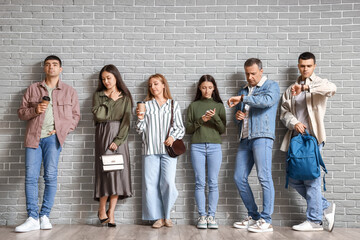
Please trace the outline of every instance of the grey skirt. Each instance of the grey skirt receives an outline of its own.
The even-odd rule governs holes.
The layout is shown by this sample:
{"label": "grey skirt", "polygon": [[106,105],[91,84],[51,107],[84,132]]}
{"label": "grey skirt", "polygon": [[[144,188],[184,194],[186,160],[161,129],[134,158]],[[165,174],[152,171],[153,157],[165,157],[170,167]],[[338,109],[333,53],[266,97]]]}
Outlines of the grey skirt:
{"label": "grey skirt", "polygon": [[119,131],[120,121],[109,121],[109,122],[96,123],[95,142],[95,184],[94,199],[98,201],[101,197],[114,195],[118,195],[120,200],[132,196],[132,192],[130,170],[130,163],[129,159],[130,157],[128,145],[127,141],[120,145],[117,150],[112,153],[119,153],[123,154],[124,160],[124,169],[119,171],[103,172],[102,167],[101,156],[106,153],[107,154],[113,152],[107,149],[117,135]]}

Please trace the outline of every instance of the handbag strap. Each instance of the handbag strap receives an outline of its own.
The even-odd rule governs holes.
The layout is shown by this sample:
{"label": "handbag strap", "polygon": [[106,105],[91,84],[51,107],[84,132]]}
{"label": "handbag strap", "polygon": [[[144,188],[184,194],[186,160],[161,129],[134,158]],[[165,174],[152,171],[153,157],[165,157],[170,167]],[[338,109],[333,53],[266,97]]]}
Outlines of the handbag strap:
{"label": "handbag strap", "polygon": [[171,103],[171,119],[170,124],[167,135],[166,140],[169,136],[170,130],[173,126],[173,112],[174,104],[174,100],[172,100]]}

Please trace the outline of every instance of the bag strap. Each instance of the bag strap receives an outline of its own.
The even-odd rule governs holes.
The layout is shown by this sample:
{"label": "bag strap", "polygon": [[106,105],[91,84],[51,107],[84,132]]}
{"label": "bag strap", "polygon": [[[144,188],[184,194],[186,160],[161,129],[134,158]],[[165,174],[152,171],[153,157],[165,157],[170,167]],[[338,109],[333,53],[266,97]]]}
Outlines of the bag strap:
{"label": "bag strap", "polygon": [[174,104],[174,100],[172,100],[171,103],[171,119],[170,124],[167,135],[166,140],[169,136],[170,130],[173,126],[173,112]]}
{"label": "bag strap", "polygon": [[315,151],[316,157],[316,158],[319,162],[319,164],[324,172],[325,172],[323,176],[323,185],[324,191],[326,191],[326,187],[325,174],[329,173],[328,172],[326,168],[325,164],[323,160],[317,144],[317,142],[318,141],[314,140],[317,147],[316,148],[316,153]]}
{"label": "bag strap", "polygon": [[291,152],[291,146],[289,143],[289,147],[287,152],[286,161],[286,181],[285,186],[286,190],[288,188],[289,178],[289,164]]}

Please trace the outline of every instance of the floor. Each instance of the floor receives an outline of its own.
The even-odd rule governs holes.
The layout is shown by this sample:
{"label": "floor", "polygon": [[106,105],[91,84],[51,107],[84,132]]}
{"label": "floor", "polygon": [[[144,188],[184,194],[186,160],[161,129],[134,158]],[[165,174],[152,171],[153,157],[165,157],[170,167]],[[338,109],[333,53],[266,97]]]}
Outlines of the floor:
{"label": "floor", "polygon": [[217,230],[199,230],[190,225],[176,225],[171,228],[152,229],[150,226],[140,225],[119,225],[115,228],[110,228],[92,225],[57,225],[51,230],[42,230],[25,233],[14,233],[14,227],[0,227],[0,239],[8,240],[19,239],[33,240],[40,239],[63,240],[112,240],[110,239],[130,240],[134,239],[139,240],[226,240],[230,239],[265,240],[275,239],[308,240],[331,240],[335,239],[342,240],[349,240],[358,239],[360,232],[360,228],[336,228],[330,233],[326,231],[316,232],[297,232],[292,230],[288,227],[274,227],[274,232],[270,233],[251,233],[246,230],[233,228],[230,226],[222,226]]}

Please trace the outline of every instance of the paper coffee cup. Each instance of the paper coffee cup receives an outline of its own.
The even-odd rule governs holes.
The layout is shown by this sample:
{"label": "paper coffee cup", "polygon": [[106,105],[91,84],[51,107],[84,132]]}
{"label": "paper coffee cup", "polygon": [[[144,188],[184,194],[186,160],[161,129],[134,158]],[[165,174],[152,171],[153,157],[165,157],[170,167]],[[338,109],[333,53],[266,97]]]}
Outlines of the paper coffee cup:
{"label": "paper coffee cup", "polygon": [[139,113],[141,114],[145,114],[146,109],[145,105],[145,101],[138,101],[137,104],[138,110],[139,108]]}
{"label": "paper coffee cup", "polygon": [[46,96],[43,96],[42,100],[42,104],[43,103],[49,104],[51,100],[50,97]]}

